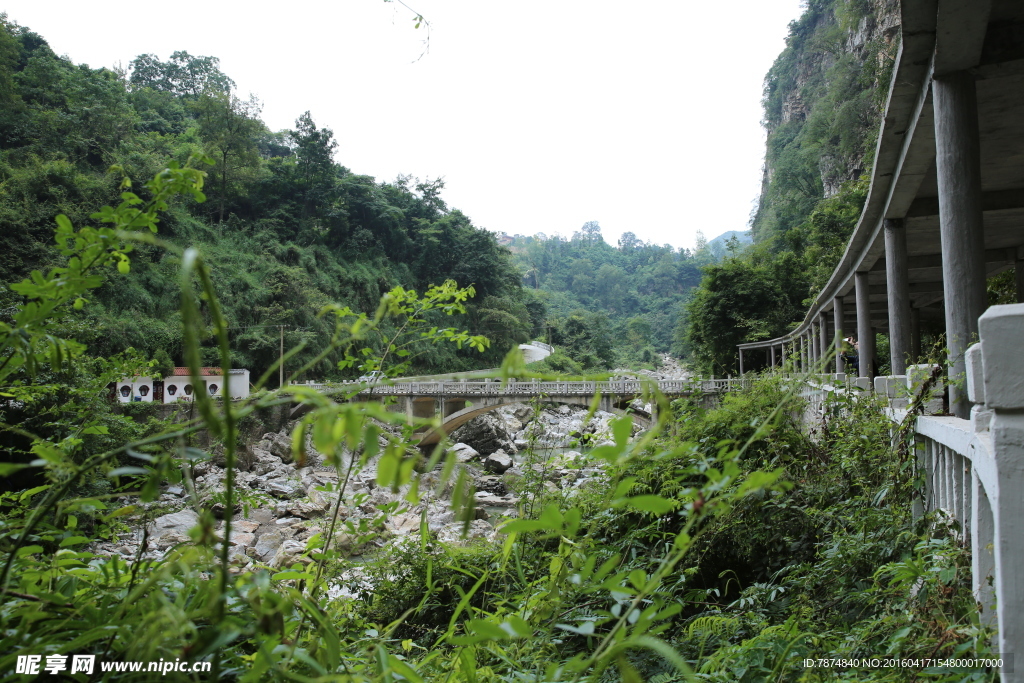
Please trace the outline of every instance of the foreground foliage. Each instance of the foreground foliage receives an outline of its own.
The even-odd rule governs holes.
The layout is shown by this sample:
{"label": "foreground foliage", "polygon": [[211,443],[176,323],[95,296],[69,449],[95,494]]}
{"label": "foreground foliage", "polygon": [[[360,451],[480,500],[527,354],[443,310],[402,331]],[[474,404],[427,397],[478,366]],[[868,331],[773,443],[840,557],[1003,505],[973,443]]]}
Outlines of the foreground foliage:
{"label": "foreground foliage", "polygon": [[[465,472],[440,448],[427,459],[408,446],[413,424],[375,403],[338,402],[308,387],[259,394],[238,406],[197,392],[198,420],[103,446],[78,436],[26,434],[37,457],[32,463],[3,463],[3,474],[34,468],[42,484],[4,498],[0,538],[0,671],[13,672],[19,655],[95,654],[101,661],[210,661],[213,677],[238,680],[451,681],[901,680],[892,671],[806,669],[804,658],[942,657],[985,652],[989,633],[979,626],[967,578],[968,560],[941,519],[912,520],[909,513],[914,487],[912,461],[889,447],[889,426],[870,399],[836,398],[826,404],[820,429],[810,440],[794,420],[803,408],[792,387],[773,377],[707,411],[698,396],[671,406],[658,396],[660,423],[635,442],[629,415],[612,422],[613,440],[592,450],[588,461],[604,467],[604,478],[572,495],[547,494],[542,479],[525,483],[520,517],[502,524],[499,542],[452,548],[432,538],[424,520],[417,538],[388,545],[366,564],[355,564],[337,551],[335,539],[343,531],[372,539],[374,528],[348,528],[339,512],[346,487],[359,467],[375,467],[378,485],[404,491],[413,504],[430,472],[438,488],[450,486],[456,515],[467,523],[475,517]],[[295,400],[312,408],[295,427],[294,457],[302,463],[305,434],[337,470],[340,484],[324,491],[335,498],[324,532],[309,539],[302,560],[289,567],[236,574],[229,557],[230,518],[219,533],[212,509],[203,509],[190,541],[156,562],[101,556],[86,550],[90,542],[116,533],[136,508],[111,505],[120,496],[152,501],[165,480],[189,482],[191,464],[211,456],[185,445],[184,436],[203,427],[225,446],[224,509],[233,510],[238,423],[260,408]],[[100,283],[91,270],[129,268],[133,243],[155,243],[147,229],[169,195],[202,193],[202,174],[171,167],[148,185],[155,199],[148,203],[126,191],[121,205],[94,214],[111,228],[79,228],[61,218],[57,238],[70,266],[34,276],[18,290],[27,298],[5,335],[2,383],[8,398],[33,387],[37,373],[80,363],[84,349],[53,328],[55,311],[83,299]],[[402,333],[386,333],[384,321],[433,343],[454,342],[484,347],[484,340],[429,325],[424,313],[458,314],[469,293],[450,285],[418,295],[401,289],[388,294],[373,317],[330,306],[323,311],[336,322],[331,343],[307,362],[333,355],[354,363],[372,335],[384,334],[384,348],[400,357]],[[204,256],[192,249],[181,254],[182,315],[188,364],[199,369],[201,334],[213,334],[224,372],[232,366],[226,326]],[[105,672],[105,680],[196,680],[176,672]],[[990,674],[924,670],[914,673],[929,680],[990,680]],[[361,599],[331,599],[329,588],[338,582],[360,587]],[[110,436],[106,425],[81,420],[81,434]],[[113,493],[96,495],[75,488],[107,481]],[[505,374],[522,372],[514,354],[502,368]],[[380,440],[386,422],[405,430]]]}

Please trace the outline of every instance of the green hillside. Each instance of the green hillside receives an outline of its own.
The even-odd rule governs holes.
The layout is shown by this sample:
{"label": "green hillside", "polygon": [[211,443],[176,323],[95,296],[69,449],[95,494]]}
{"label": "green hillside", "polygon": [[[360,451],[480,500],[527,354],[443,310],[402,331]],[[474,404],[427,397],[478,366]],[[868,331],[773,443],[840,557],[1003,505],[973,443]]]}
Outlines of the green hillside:
{"label": "green hillside", "polygon": [[[171,204],[160,225],[159,237],[179,246],[197,246],[211,261],[218,293],[232,331],[233,363],[259,374],[278,358],[279,326],[285,326],[285,346],[306,342],[308,348],[293,360],[297,366],[326,344],[334,324],[317,316],[329,302],[372,313],[381,295],[397,285],[422,291],[449,278],[477,290],[465,316],[453,323],[489,337],[493,344],[487,354],[424,346],[413,359],[414,371],[462,370],[495,365],[512,345],[525,340],[544,315],[524,288],[506,249],[442,199],[443,181],[402,177],[385,183],[337,164],[345,146],[330,129],[318,127],[308,111],[297,119],[294,130],[271,132],[260,119],[260,102],[241,98],[214,58],[177,52],[165,62],[153,55],[140,55],[125,74],[79,65],[57,55],[40,35],[4,19],[0,26],[0,266],[8,284],[61,261],[53,245],[54,216],[63,212],[78,226],[103,204],[117,204],[122,175],[142,182],[173,160],[183,165],[192,155],[208,155],[205,203],[181,200]],[[129,274],[113,277],[81,311],[68,311],[67,322],[94,355],[109,356],[131,346],[151,357],[160,349],[181,364],[183,348],[176,287],[177,259],[162,248],[138,248]],[[319,379],[341,376],[329,358],[306,374]],[[21,300],[4,287],[0,308],[10,311]],[[212,341],[203,361],[214,362]]]}

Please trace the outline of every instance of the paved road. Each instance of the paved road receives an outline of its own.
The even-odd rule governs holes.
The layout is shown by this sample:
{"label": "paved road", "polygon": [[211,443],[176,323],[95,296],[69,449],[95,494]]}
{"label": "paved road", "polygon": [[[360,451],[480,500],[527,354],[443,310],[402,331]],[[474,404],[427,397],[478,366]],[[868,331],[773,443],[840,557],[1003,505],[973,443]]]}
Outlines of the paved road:
{"label": "paved road", "polygon": [[523,352],[524,358],[526,363],[530,363],[544,359],[551,354],[551,350],[531,344],[520,344],[519,347]]}

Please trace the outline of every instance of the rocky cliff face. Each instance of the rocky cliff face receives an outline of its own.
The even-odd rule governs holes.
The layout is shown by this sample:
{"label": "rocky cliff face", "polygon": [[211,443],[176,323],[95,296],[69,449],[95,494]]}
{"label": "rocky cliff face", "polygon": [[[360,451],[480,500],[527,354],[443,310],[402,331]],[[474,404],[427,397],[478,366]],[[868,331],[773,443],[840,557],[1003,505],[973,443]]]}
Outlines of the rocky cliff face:
{"label": "rocky cliff face", "polygon": [[766,76],[764,93],[765,121],[768,137],[761,197],[753,223],[755,235],[763,238],[766,233],[783,232],[807,216],[817,200],[835,195],[843,184],[864,174],[872,162],[879,119],[883,110],[893,62],[898,46],[900,18],[898,0],[820,0],[810,2],[803,16],[791,24],[786,47]]}

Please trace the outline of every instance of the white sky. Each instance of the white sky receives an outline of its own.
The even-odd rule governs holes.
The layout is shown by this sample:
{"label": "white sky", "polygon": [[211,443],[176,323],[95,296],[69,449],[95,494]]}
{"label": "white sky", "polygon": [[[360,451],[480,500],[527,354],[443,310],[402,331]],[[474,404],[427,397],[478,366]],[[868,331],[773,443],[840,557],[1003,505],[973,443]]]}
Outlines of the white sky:
{"label": "white sky", "polygon": [[697,229],[710,239],[730,229],[744,230],[759,190],[764,149],[760,102],[764,74],[783,47],[788,23],[800,15],[800,0],[743,0],[731,3],[659,0],[640,2],[574,1],[405,0],[431,24],[429,52],[420,58],[427,29],[414,29],[411,13],[400,5],[379,0],[290,3],[248,2],[128,3],[105,0],[7,0],[2,9],[14,21],[41,34],[56,52],[93,67],[127,64],[140,53],[152,53],[164,60],[175,50],[220,57],[222,70],[237,82],[241,96],[253,92],[264,101],[263,119],[272,130],[291,128],[300,113],[309,109],[318,125],[332,128],[339,143],[337,160],[355,172],[391,181],[400,173],[446,180],[444,199],[483,228],[515,234],[571,234],[589,220],[598,220],[609,244],[626,230],[659,244],[692,248]]}

